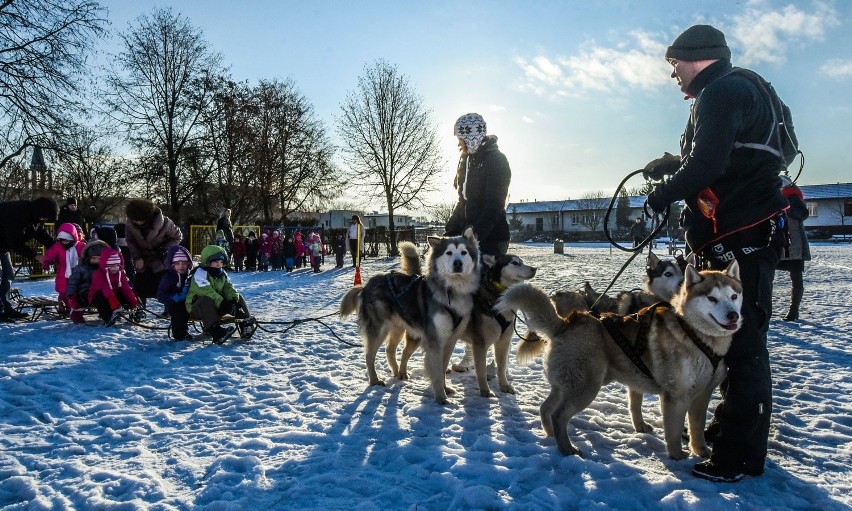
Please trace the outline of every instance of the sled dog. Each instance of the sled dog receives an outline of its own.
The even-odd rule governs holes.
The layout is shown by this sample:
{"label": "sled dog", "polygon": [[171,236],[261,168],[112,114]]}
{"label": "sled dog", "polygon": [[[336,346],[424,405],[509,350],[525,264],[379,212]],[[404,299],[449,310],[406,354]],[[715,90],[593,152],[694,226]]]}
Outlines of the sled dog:
{"label": "sled dog", "polygon": [[551,300],[556,308],[558,314],[564,317],[573,311],[591,311],[596,313],[611,312],[617,312],[619,304],[617,298],[597,292],[587,280],[582,290],[574,291],[558,291],[551,296]]}
{"label": "sled dog", "polygon": [[[515,317],[513,312],[498,313],[492,308],[503,291],[511,285],[531,279],[535,275],[537,268],[526,265],[519,256],[511,254],[496,256],[482,254],[482,260],[480,284],[474,297],[474,305],[470,320],[460,339],[472,344],[475,370],[480,395],[484,397],[492,397],[487,381],[486,359],[489,346],[494,345],[495,357],[499,387],[502,392],[514,394],[514,390],[507,378],[508,361],[514,327]],[[419,345],[419,340],[407,334],[399,374],[400,379],[409,377],[406,369],[408,360]]]}
{"label": "sled dog", "polygon": [[413,339],[417,339],[424,350],[424,364],[426,373],[430,379],[436,402],[443,404],[447,402],[447,394],[454,392],[446,385],[445,372],[457,340],[466,331],[473,307],[473,296],[480,284],[480,268],[478,242],[469,227],[463,235],[449,238],[428,237],[430,249],[427,255],[427,273],[419,275],[420,259],[416,246],[407,242],[400,243],[399,248],[402,255],[402,271],[376,275],[370,278],[363,288],[354,287],[345,294],[340,305],[341,318],[347,316],[358,310],[359,331],[364,341],[369,385],[385,385],[376,373],[375,360],[379,348],[385,343],[388,362],[397,377],[402,377],[396,362],[395,349],[404,334]]}
{"label": "sled dog", "polygon": [[669,302],[679,292],[683,279],[683,273],[676,261],[669,259],[661,259],[654,253],[650,251],[647,264],[643,290],[626,291],[618,294],[618,304],[617,312],[621,315],[636,313],[641,309],[661,301]]}
{"label": "sled dog", "polygon": [[[619,381],[629,388],[629,407],[634,428],[638,432],[651,432],[651,426],[644,422],[641,411],[642,393],[659,394],[668,456],[680,460],[688,455],[680,446],[684,420],[687,414],[691,451],[706,458],[709,454],[704,437],[704,426],[708,404],[713,390],[724,378],[726,370],[721,360],[730,346],[732,334],[741,326],[742,289],[738,264],[734,261],[724,272],[710,271],[697,272],[691,265],[686,268],[684,285],[670,306],[665,305],[644,309],[634,316],[605,314],[599,319],[586,312],[574,312],[566,318],[559,317],[545,293],[527,283],[518,284],[508,289],[498,301],[497,310],[522,310],[531,328],[546,335],[551,340],[545,363],[545,371],[552,390],[540,408],[542,426],[548,436],[554,436],[559,450],[563,455],[580,454],[566,434],[569,420],[593,401],[602,386],[612,381]],[[542,351],[542,342],[531,346],[521,343],[517,351]]]}

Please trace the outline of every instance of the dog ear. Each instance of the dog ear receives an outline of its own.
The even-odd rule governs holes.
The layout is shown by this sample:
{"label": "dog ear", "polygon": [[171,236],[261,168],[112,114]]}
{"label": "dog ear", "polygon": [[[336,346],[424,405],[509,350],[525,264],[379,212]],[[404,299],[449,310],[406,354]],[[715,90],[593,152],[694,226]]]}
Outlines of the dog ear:
{"label": "dog ear", "polygon": [[649,251],[649,255],[647,259],[647,265],[648,267],[653,269],[654,268],[659,264],[660,260],[658,256],[654,253]]}
{"label": "dog ear", "polygon": [[702,275],[698,272],[692,264],[687,265],[684,277],[684,285],[688,288],[698,283],[703,279]]}
{"label": "dog ear", "polygon": [[493,268],[496,264],[496,257],[492,255],[483,253],[482,255],[481,253],[482,262],[486,265]]}
{"label": "dog ear", "polygon": [[729,264],[724,273],[730,277],[737,280],[741,280],[740,275],[740,270],[738,262],[735,260]]}
{"label": "dog ear", "polygon": [[472,226],[468,226],[465,230],[463,234],[465,238],[474,243],[477,241]]}
{"label": "dog ear", "polygon": [[427,239],[428,244],[433,248],[440,242],[442,238],[433,236],[428,236]]}

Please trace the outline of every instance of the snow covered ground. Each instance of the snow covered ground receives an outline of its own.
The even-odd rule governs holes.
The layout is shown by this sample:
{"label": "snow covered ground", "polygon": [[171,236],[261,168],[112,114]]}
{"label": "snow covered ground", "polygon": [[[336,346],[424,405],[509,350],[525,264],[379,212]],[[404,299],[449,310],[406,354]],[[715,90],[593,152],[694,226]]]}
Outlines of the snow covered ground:
{"label": "snow covered ground", "polygon": [[[852,245],[813,245],[814,260],[807,267],[803,320],[797,324],[780,321],[789,300],[789,278],[781,272],[776,281],[776,308],[769,338],[776,396],[766,475],[732,484],[714,484],[689,475],[697,457],[675,462],[666,457],[657,398],[645,397],[645,418],[655,426],[654,433],[636,434],[630,424],[624,388],[616,383],[604,388],[591,407],[571,420],[572,438],[587,457],[563,457],[542,433],[537,409],[547,393],[541,362],[519,367],[512,355],[510,373],[517,395],[505,395],[491,382],[496,398],[480,398],[473,373],[451,374],[450,381],[459,390],[447,407],[435,404],[422,371],[422,355],[414,356],[411,381],[388,380],[388,387],[369,387],[354,317],[342,321],[335,316],[340,297],[353,282],[352,268],[338,270],[231,274],[259,320],[276,321],[324,317],[321,322],[306,322],[284,332],[286,325],[264,325],[251,342],[219,345],[167,341],[164,332],[126,325],[109,328],[71,325],[68,321],[48,321],[0,326],[0,508],[7,510],[355,509],[360,510],[528,509],[533,510],[602,509],[753,509],[796,510],[852,509],[852,351],[851,347]],[[566,246],[565,255],[554,254],[551,245],[523,244],[510,249],[541,269],[533,282],[549,291],[578,288],[586,279],[602,290],[628,256],[601,246]],[[25,296],[53,295],[52,281],[15,282]],[[616,285],[616,290],[640,286],[643,269],[639,257]],[[363,278],[396,267],[394,260],[366,260]],[[379,372],[387,376],[387,366],[380,351]]]}

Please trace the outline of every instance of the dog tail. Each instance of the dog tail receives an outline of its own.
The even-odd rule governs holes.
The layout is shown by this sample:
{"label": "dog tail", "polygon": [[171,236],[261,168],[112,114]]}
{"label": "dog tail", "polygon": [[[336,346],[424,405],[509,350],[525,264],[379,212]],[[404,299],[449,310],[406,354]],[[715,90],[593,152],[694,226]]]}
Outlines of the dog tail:
{"label": "dog tail", "polygon": [[340,306],[340,317],[344,318],[356,312],[358,305],[360,295],[363,289],[360,285],[349,289],[342,299]]}
{"label": "dog tail", "polygon": [[[511,286],[503,293],[495,306],[495,310],[501,312],[516,311],[523,312],[526,317],[527,326],[531,332],[540,332],[551,338],[562,327],[564,320],[557,314],[553,304],[546,293],[540,289],[528,283],[520,283]],[[530,335],[527,340],[522,341],[518,347],[516,357],[520,363],[527,363],[544,351],[545,344],[538,336]]]}
{"label": "dog tail", "polygon": [[410,242],[404,241],[398,244],[398,249],[400,253],[401,263],[401,271],[408,275],[422,275],[421,261],[417,246]]}

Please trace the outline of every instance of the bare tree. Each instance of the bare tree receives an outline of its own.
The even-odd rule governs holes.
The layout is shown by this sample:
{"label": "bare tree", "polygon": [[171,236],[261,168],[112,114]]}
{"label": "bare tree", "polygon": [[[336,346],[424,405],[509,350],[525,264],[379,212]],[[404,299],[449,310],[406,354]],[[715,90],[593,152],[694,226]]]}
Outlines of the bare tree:
{"label": "bare tree", "polygon": [[56,186],[68,195],[77,197],[83,205],[95,207],[98,220],[111,213],[119,212],[127,197],[133,193],[132,162],[114,156],[113,149],[103,140],[107,138],[90,129],[81,128],[75,132],[74,137],[70,139],[66,151],[57,155]]}
{"label": "bare tree", "polygon": [[73,117],[83,109],[80,97],[82,90],[81,80],[85,75],[87,57],[94,46],[93,40],[102,35],[105,21],[102,17],[103,9],[94,1],[32,0],[22,1],[3,0],[0,5],[0,114],[0,172],[6,173],[10,161],[23,154],[27,148],[38,145],[56,150],[62,150],[66,138],[74,125]]}
{"label": "bare tree", "polygon": [[181,208],[204,183],[212,169],[200,165],[199,150],[201,133],[200,118],[212,99],[216,79],[222,72],[220,55],[210,50],[201,32],[184,17],[174,14],[168,9],[160,9],[138,18],[128,32],[120,35],[124,48],[114,59],[115,65],[106,78],[105,102],[108,114],[123,126],[128,139],[143,153],[149,165],[147,178],[158,183],[149,189],[154,194],[160,193],[169,206],[171,216],[179,221]]}
{"label": "bare tree", "polygon": [[424,109],[422,102],[405,76],[400,74],[397,68],[380,59],[371,67],[365,67],[364,74],[358,78],[358,88],[349,92],[341,107],[342,113],[337,126],[343,146],[343,155],[351,181],[362,186],[365,197],[382,196],[388,211],[392,256],[397,254],[394,214],[397,209],[423,207],[426,194],[434,189],[435,178],[444,166],[437,141],[437,129],[431,119],[431,110]]}
{"label": "bare tree", "polygon": [[452,215],[455,208],[455,204],[451,202],[446,203],[441,203],[431,206],[431,220],[435,223],[441,225],[446,225]]}
{"label": "bare tree", "polygon": [[604,214],[609,202],[607,195],[602,191],[595,191],[584,194],[577,202],[578,204],[579,223],[583,225],[593,232],[596,232],[603,220]]}

